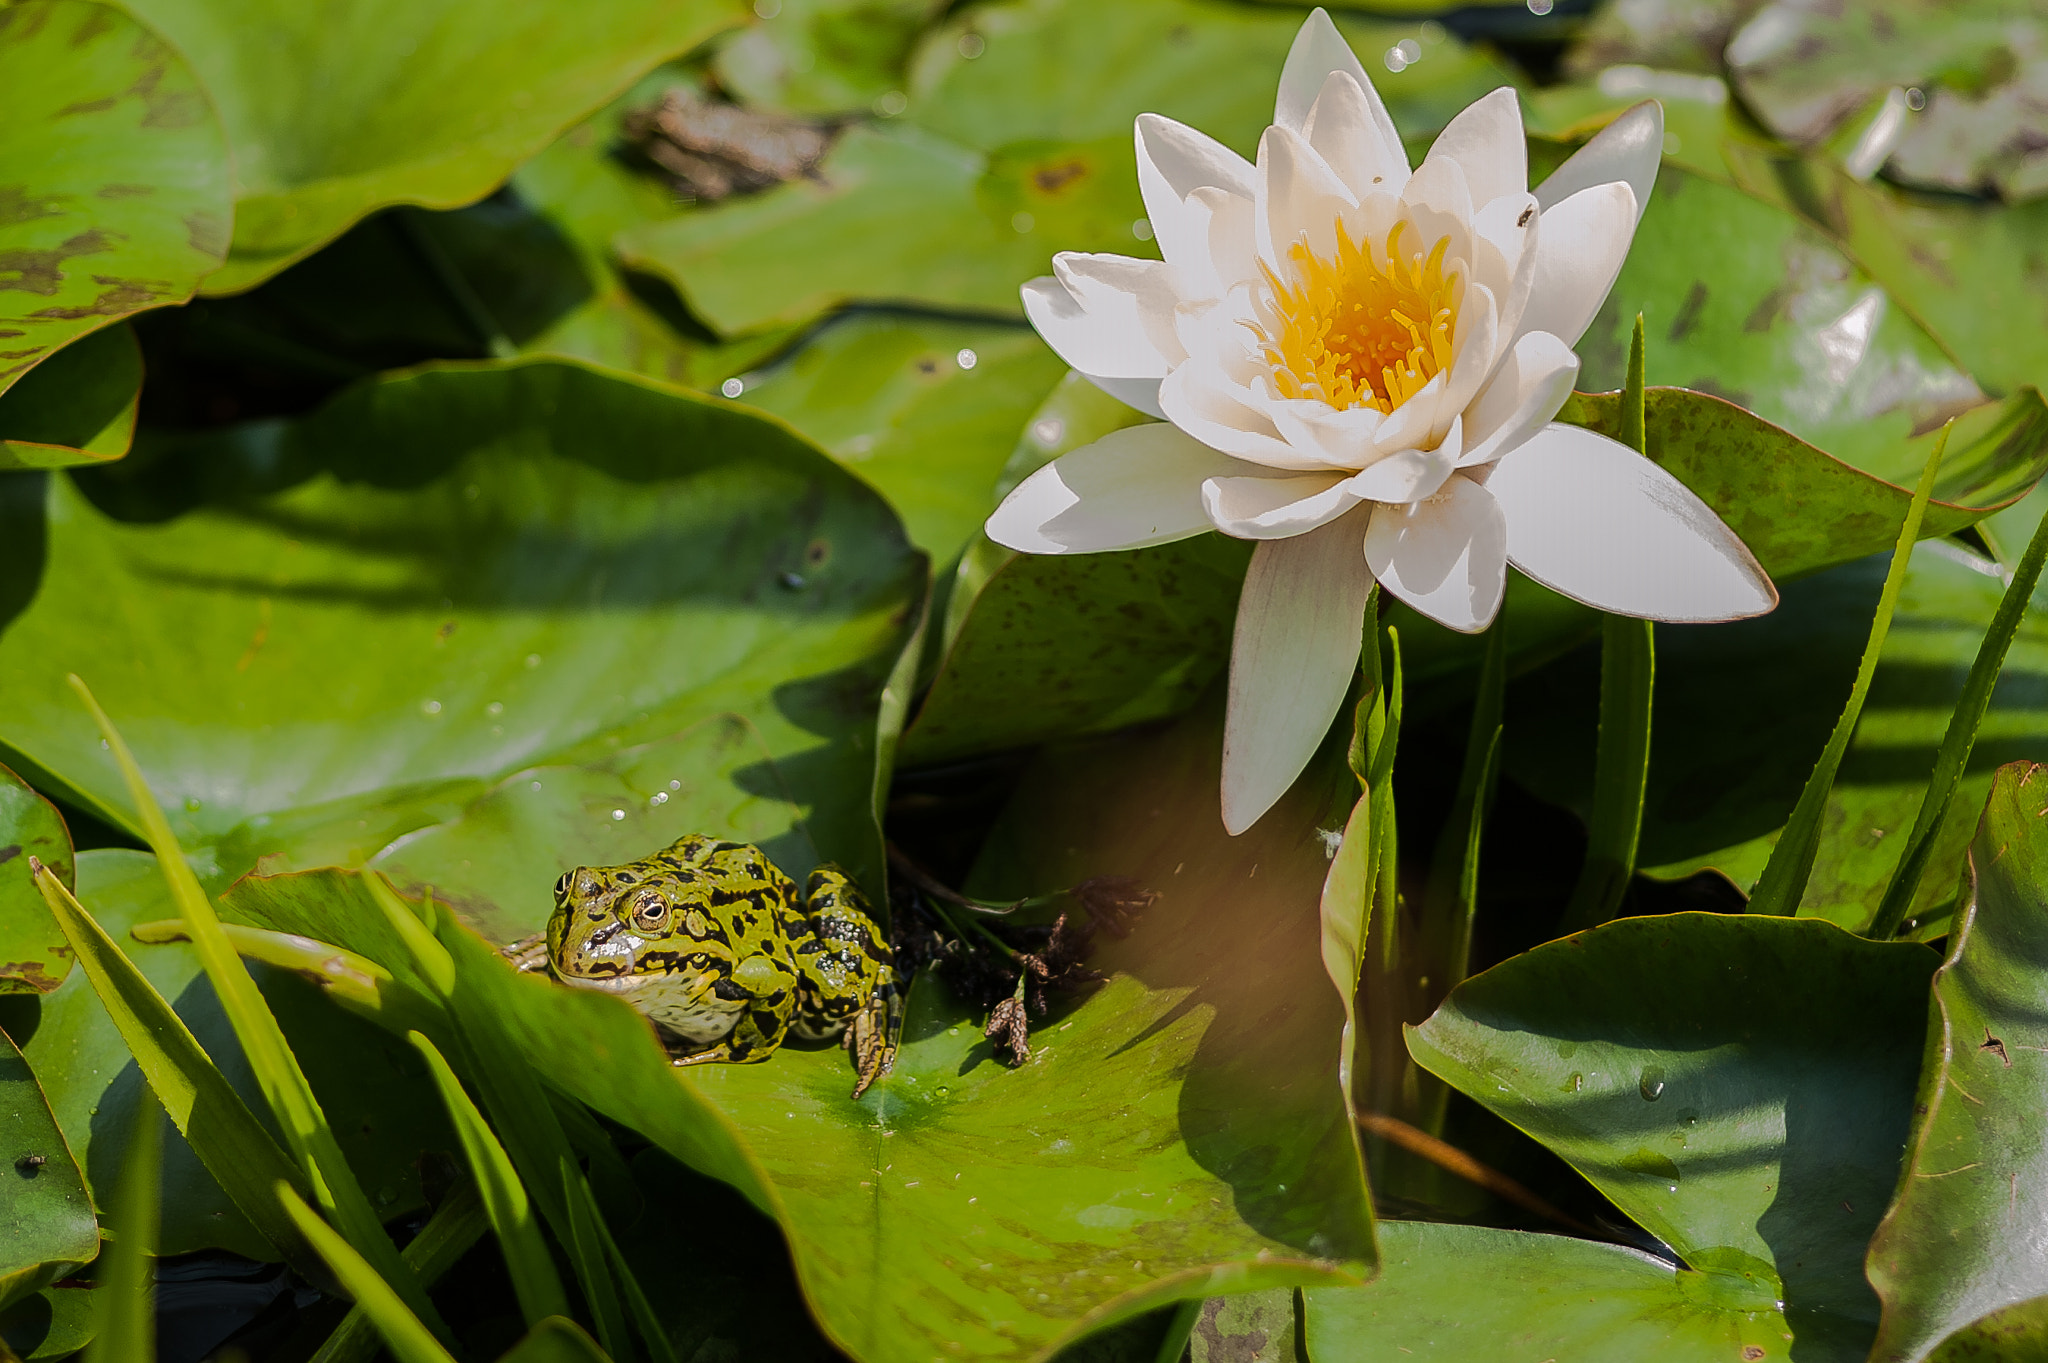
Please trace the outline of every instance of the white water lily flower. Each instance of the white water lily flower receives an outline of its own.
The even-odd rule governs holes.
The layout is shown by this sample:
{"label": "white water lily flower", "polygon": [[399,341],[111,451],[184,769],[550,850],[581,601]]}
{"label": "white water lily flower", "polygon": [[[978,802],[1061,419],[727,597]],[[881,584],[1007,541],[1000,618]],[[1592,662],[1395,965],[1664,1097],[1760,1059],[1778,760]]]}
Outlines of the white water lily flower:
{"label": "white water lily flower", "polygon": [[1258,542],[1241,597],[1233,647],[1223,765],[1223,819],[1232,834],[1251,826],[1299,775],[1339,707],[1359,660],[1365,599],[1374,580],[1419,611],[1461,632],[1484,630],[1501,607],[1508,563],[1552,589],[1609,612],[1668,621],[1718,621],[1760,614],[1776,605],[1775,588],[1744,546],[1704,503],[1656,464],[1610,438],[1552,421],[1578,376],[1574,346],[1611,290],[1656,175],[1663,139],[1661,108],[1637,105],[1530,193],[1518,98],[1503,87],[1457,115],[1414,170],[1380,98],[1326,13],[1313,11],[1282,70],[1275,115],[1252,165],[1201,132],[1152,114],[1136,120],[1139,183],[1163,261],[1067,252],[1022,291],[1029,318],[1056,352],[1103,390],[1165,422],[1127,428],[1059,458],[1020,484],[986,523],[994,541],[1033,554],[1096,552],[1160,544],[1212,530]]}

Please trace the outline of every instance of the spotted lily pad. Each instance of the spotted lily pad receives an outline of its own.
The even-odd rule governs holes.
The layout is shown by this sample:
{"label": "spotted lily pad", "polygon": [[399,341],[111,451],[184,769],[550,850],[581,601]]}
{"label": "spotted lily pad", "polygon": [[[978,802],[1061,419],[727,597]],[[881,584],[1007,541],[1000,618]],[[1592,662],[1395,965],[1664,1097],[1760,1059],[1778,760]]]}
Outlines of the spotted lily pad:
{"label": "spotted lily pad", "polygon": [[[7,90],[8,114],[0,128],[0,394],[63,345],[138,311],[183,302],[222,261],[230,223],[227,147],[219,123],[186,58],[118,8],[86,0],[28,0],[0,11],[0,89]],[[15,432],[0,424],[0,440],[15,440]],[[1,424],[21,415],[0,409]]]}
{"label": "spotted lily pad", "polygon": [[55,989],[70,971],[71,953],[63,933],[49,913],[29,874],[31,857],[49,867],[68,888],[74,884],[73,852],[70,834],[59,811],[7,769],[0,766],[0,993],[45,994]]}

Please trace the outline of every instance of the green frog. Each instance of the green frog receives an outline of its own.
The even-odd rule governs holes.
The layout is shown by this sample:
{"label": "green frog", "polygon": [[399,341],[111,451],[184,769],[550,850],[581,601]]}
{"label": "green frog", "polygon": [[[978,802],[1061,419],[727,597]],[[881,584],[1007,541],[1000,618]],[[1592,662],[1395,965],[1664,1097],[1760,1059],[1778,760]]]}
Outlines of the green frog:
{"label": "green frog", "polygon": [[613,867],[578,867],[559,878],[547,932],[505,949],[521,970],[546,970],[567,985],[618,994],[681,1046],[673,1063],[756,1062],[769,1058],[791,1032],[811,1041],[840,1036],[857,1072],[856,1099],[893,1064],[900,1003],[893,954],[860,893],[841,869],[826,864],[813,871],[803,892],[755,846],[692,834],[643,859]]}

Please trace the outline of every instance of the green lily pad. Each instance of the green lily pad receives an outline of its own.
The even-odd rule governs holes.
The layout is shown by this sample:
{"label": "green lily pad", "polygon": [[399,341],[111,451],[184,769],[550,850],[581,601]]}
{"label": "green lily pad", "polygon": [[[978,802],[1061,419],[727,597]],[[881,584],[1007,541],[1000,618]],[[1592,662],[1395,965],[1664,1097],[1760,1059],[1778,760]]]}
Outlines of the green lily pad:
{"label": "green lily pad", "polygon": [[1805,1363],[1861,1363],[1867,1347],[1850,1332],[1833,1333],[1806,1320],[1794,1327],[1770,1301],[1730,1294],[1713,1275],[1690,1271],[1624,1246],[1476,1226],[1389,1222],[1381,1225],[1382,1272],[1371,1285],[1354,1289],[1308,1289],[1304,1294],[1307,1349],[1317,1363],[1368,1363],[1392,1357],[1424,1363],[1461,1363],[1481,1359],[1571,1359],[1575,1363],[1725,1363],[1791,1356]]}
{"label": "green lily pad", "polygon": [[136,311],[182,302],[223,259],[229,226],[228,152],[219,123],[185,60],[149,29],[115,8],[86,0],[28,0],[0,12],[0,87],[8,91],[8,115],[0,135],[0,393],[61,347]]}
{"label": "green lily pad", "polygon": [[[301,423],[242,428],[156,465],[155,478],[93,483],[50,482],[48,565],[34,599],[0,644],[0,745],[32,779],[121,826],[132,820],[119,778],[63,675],[84,675],[122,727],[185,844],[215,878],[229,878],[276,854],[273,866],[361,862],[404,832],[446,819],[503,776],[536,764],[597,760],[731,711],[753,727],[823,852],[858,872],[880,865],[868,809],[876,696],[899,648],[923,573],[882,500],[778,423],[725,403],[559,361],[421,370],[354,389]],[[81,630],[79,619],[105,620],[113,602],[121,627]]]}
{"label": "green lily pad", "polygon": [[1708,914],[1624,919],[1538,948],[1465,982],[1407,1040],[1417,1062],[1566,1159],[1623,1210],[1714,1283],[1723,1300],[1761,1310],[1782,1302],[1796,1333],[1809,1318],[1824,1337],[1855,1326],[1875,1328],[1879,1304],[1862,1276],[1862,1255],[1898,1177],[1900,1148],[1911,1114],[1924,991],[1937,959],[1916,943],[1871,943],[1822,922]]}
{"label": "green lily pad", "polygon": [[141,354],[132,330],[123,324],[92,333],[52,355],[0,395],[0,470],[43,469],[96,464],[124,456],[131,445],[143,375]]}
{"label": "green lily pad", "polygon": [[1929,1363],[2037,1363],[2048,1354],[2048,1298],[2038,1298],[1995,1312],[1950,1336],[1928,1356]]}
{"label": "green lily pad", "polygon": [[0,993],[45,994],[59,986],[71,968],[71,953],[61,930],[51,916],[28,870],[31,856],[50,868],[67,888],[75,887],[72,841],[66,824],[57,810],[4,766],[0,766]]}
{"label": "green lily pad", "polygon": [[1591,79],[1610,66],[1620,65],[1719,76],[1723,70],[1722,55],[1732,31],[1759,8],[1763,0],[1670,0],[1654,6],[1602,6],[1594,12],[1575,36],[1562,64],[1566,72],[1576,79]]}
{"label": "green lily pad", "polygon": [[373,13],[337,0],[315,4],[265,4],[247,15],[212,0],[142,0],[134,8],[188,57],[220,112],[235,159],[234,246],[227,264],[207,285],[212,294],[245,290],[323,245],[375,208],[401,202],[448,209],[483,197],[524,161],[658,63],[695,46],[738,17],[739,7],[724,0],[601,0],[574,8],[510,9],[480,0],[455,0]]}
{"label": "green lily pad", "polygon": [[[1043,888],[1098,874],[1134,874],[1163,892],[1125,940],[1100,944],[1092,961],[1109,979],[1039,1022],[1028,1065],[1007,1069],[982,1035],[981,1011],[928,976],[913,985],[896,1069],[856,1103],[840,1048],[784,1048],[761,1065],[672,1068],[643,1020],[620,1000],[513,973],[495,951],[446,914],[437,923],[457,973],[452,1006],[468,1026],[489,1026],[521,1047],[550,1083],[746,1194],[782,1223],[811,1309],[828,1336],[865,1363],[957,1356],[1044,1359],[1069,1340],[1172,1300],[1233,1290],[1361,1280],[1374,1257],[1356,1142],[1336,1082],[1341,1007],[1319,972],[1315,910],[1326,858],[1314,829],[1329,792],[1303,789],[1243,839],[1220,837],[1214,791],[1220,724],[1208,713],[1171,731],[1049,759],[1027,781],[1000,835],[1002,867],[983,869]],[[230,915],[350,947],[413,979],[403,948],[355,875],[332,870],[243,879],[225,898]],[[450,826],[445,857],[465,838],[473,860],[506,854],[508,837],[548,837],[547,825]],[[1210,944],[1250,912],[1261,922],[1252,969],[1243,950],[1219,957]],[[552,864],[572,863],[583,843],[552,847]]]}
{"label": "green lily pad", "polygon": [[2048,293],[2037,285],[2048,263],[2042,244],[2048,237],[2048,200],[2008,207],[1947,197],[1923,196],[1875,182],[1859,184],[1838,171],[1826,174],[1816,196],[1828,227],[1837,232],[1858,261],[1992,393],[2009,393],[2025,385],[2048,386]]}
{"label": "green lily pad", "polygon": [[[1107,9],[1078,0],[978,6],[930,35],[914,64],[903,118],[848,130],[811,179],[621,234],[617,244],[627,262],[670,279],[698,314],[724,335],[798,322],[849,299],[909,301],[1019,315],[1018,286],[1049,269],[1054,252],[1072,250],[1155,256],[1136,184],[1131,122],[1145,110],[1180,118],[1249,154],[1270,117],[1274,86],[1300,17],[1196,0],[1136,0]],[[1388,82],[1384,91],[1398,123],[1413,130],[1439,127],[1472,99],[1507,80],[1500,67],[1440,38],[1429,58]],[[1386,47],[1385,33],[1367,25],[1350,30],[1363,51]]]}
{"label": "green lily pad", "polygon": [[46,1360],[60,1360],[75,1354],[95,1337],[98,1319],[98,1289],[82,1281],[52,1286],[23,1300],[0,1315],[0,1336],[25,1363],[42,1363]]}
{"label": "green lily pad", "polygon": [[875,312],[837,319],[790,357],[744,378],[745,401],[781,417],[883,493],[904,519],[910,539],[942,563],[952,558],[996,507],[995,488],[1020,431],[1067,368],[1032,332],[1022,327]]}
{"label": "green lily pad", "polygon": [[1725,51],[1729,73],[1749,106],[1775,132],[1800,146],[1815,147],[1852,120],[1891,86],[1921,89],[1924,107],[1907,115],[1885,162],[1888,174],[1903,182],[1951,192],[1995,188],[2014,200],[2048,192],[2048,22],[2033,5],[2002,0],[1933,4],[1920,0],[1882,0],[1846,7],[1806,2],[1772,4],[1736,32]]}
{"label": "green lily pad", "polygon": [[[1877,1356],[1918,1360],[1943,1339],[1982,1317],[2048,1294],[2048,1250],[2026,1229],[2040,1223],[2044,1159],[2048,1159],[2048,1034],[2041,1025],[2048,1001],[2042,945],[2048,918],[2043,857],[2048,845],[2041,816],[2048,806],[2043,769],[2033,762],[2017,762],[1999,769],[1971,854],[1976,893],[1950,932],[1950,952],[1935,979],[1920,1097],[1898,1195],[1870,1250],[1870,1277],[1886,1304]],[[2039,1307],[2033,1311],[2036,1345],[2042,1338]]]}
{"label": "green lily pad", "polygon": [[903,90],[906,65],[921,29],[944,7],[942,0],[774,0],[763,19],[721,41],[712,65],[721,86],[746,103],[815,114],[867,111],[882,96]]}
{"label": "green lily pad", "polygon": [[1295,1291],[1270,1291],[1214,1298],[1204,1302],[1189,1339],[1190,1363],[1293,1363],[1300,1349]]}
{"label": "green lily pad", "polygon": [[95,1257],[99,1249],[99,1229],[80,1169],[56,1121],[36,1076],[7,1032],[0,1031],[0,1156],[0,1180],[6,1180],[8,1195],[0,1204],[0,1310]]}
{"label": "green lily pad", "polygon": [[1913,483],[1903,463],[1909,440],[1985,400],[1977,386],[1888,293],[1813,225],[1730,186],[1667,165],[1660,174],[1616,285],[1577,349],[1583,363],[1579,384],[1588,391],[1622,388],[1635,317],[1641,313],[1647,325],[1647,380],[1722,396],[1857,468]]}
{"label": "green lily pad", "polygon": [[[344,1152],[380,1214],[395,1219],[423,1206],[417,1164],[421,1152],[458,1149],[417,1054],[403,1040],[341,1015],[312,986],[286,971],[250,967],[333,1124]],[[42,1000],[39,1021],[21,1048],[43,1082],[53,1110],[92,1187],[108,1192],[122,1163],[145,1082],[83,971],[78,971]],[[207,1052],[261,1120],[270,1123],[268,1107],[190,944],[141,944],[128,935],[133,925],[177,917],[154,857],[129,850],[98,850],[78,857],[79,898],[189,1026]],[[276,1256],[220,1189],[165,1117],[161,1253],[170,1255],[214,1246],[263,1260]]]}

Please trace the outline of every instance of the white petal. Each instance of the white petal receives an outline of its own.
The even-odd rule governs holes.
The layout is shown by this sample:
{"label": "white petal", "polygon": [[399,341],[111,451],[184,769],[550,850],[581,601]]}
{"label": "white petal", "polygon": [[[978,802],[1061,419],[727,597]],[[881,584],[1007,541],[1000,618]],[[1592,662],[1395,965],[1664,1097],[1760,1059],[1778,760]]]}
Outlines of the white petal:
{"label": "white petal", "polygon": [[1311,112],[1331,73],[1345,72],[1357,83],[1366,98],[1366,110],[1383,150],[1383,159],[1397,165],[1400,177],[1405,180],[1409,166],[1397,129],[1365,70],[1326,12],[1319,7],[1310,14],[1298,32],[1285,62],[1276,97],[1275,124],[1304,132]]}
{"label": "white petal", "polygon": [[1349,480],[1348,488],[1364,500],[1394,503],[1415,502],[1432,496],[1440,490],[1458,465],[1462,446],[1462,422],[1454,418],[1450,431],[1435,450],[1406,450],[1381,459]]}
{"label": "white petal", "polygon": [[1633,192],[1638,217],[1648,203],[1660,166],[1664,137],[1663,109],[1655,101],[1645,101],[1626,110],[1548,177],[1534,192],[1544,212],[1586,188],[1615,181],[1627,183]]}
{"label": "white petal", "polygon": [[1360,549],[1365,511],[1360,509],[1311,533],[1289,539],[1262,541],[1255,550],[1240,599],[1232,651],[1222,765],[1223,822],[1232,836],[1247,830],[1273,805],[1301,773],[1328,730],[1358,666],[1363,634],[1363,611],[1371,583]]}
{"label": "white petal", "polygon": [[1702,500],[1657,464],[1618,442],[1579,427],[1552,424],[1494,466],[1486,485],[1508,514],[1508,558],[1525,574],[1565,595],[1612,613],[1673,622],[1708,622],[1743,618],[1768,612],[1778,602],[1774,586],[1744,545]]}
{"label": "white petal", "polygon": [[1206,216],[1191,213],[1185,202],[1198,188],[1213,187],[1249,200],[1254,194],[1254,168],[1240,156],[1204,133],[1157,114],[1145,113],[1136,118],[1135,133],[1139,187],[1155,237],[1165,258],[1177,265],[1206,255]]}
{"label": "white petal", "polygon": [[1499,196],[1475,209],[1473,219],[1476,277],[1495,294],[1500,334],[1504,338],[1517,336],[1535,275],[1541,215],[1533,194]]}
{"label": "white petal", "polygon": [[1202,486],[1202,503],[1211,523],[1222,532],[1240,538],[1264,540],[1294,537],[1324,525],[1349,511],[1362,500],[1342,474],[1313,474],[1277,477],[1235,476],[1209,478]]}
{"label": "white petal", "polygon": [[1432,145],[1424,164],[1444,156],[1460,164],[1473,204],[1483,204],[1501,196],[1520,194],[1527,190],[1527,152],[1517,93],[1510,87],[1501,87],[1467,107],[1448,124]]}
{"label": "white petal", "polygon": [[1333,468],[1338,463],[1314,441],[1296,445],[1274,424],[1273,405],[1236,386],[1215,365],[1196,359],[1180,367],[1160,385],[1159,399],[1170,420],[1193,438],[1237,458],[1277,469],[1319,472]]}
{"label": "white petal", "polygon": [[1439,438],[1495,370],[1505,336],[1499,325],[1494,294],[1484,286],[1473,282],[1465,290],[1457,320],[1452,363],[1447,374],[1447,384],[1431,434]]}
{"label": "white petal", "polygon": [[1387,416],[1376,431],[1375,442],[1382,454],[1393,454],[1405,449],[1423,448],[1433,444],[1443,395],[1450,382],[1448,373],[1439,372]]}
{"label": "white petal", "polygon": [[1466,433],[1471,445],[1459,462],[1468,467],[1498,459],[1547,426],[1570,395],[1581,365],[1578,356],[1562,341],[1547,332],[1532,332],[1520,338],[1491,380],[1465,411]]}
{"label": "white petal", "polygon": [[1259,206],[1262,211],[1255,219],[1259,255],[1285,280],[1292,272],[1286,261],[1291,247],[1304,240],[1314,254],[1326,260],[1334,257],[1337,223],[1356,203],[1355,198],[1317,152],[1295,132],[1273,125],[1263,134],[1258,150]]}
{"label": "white petal", "polygon": [[1427,160],[1409,180],[1400,197],[1404,215],[1412,225],[1412,230],[1404,231],[1397,246],[1405,255],[1428,254],[1440,239],[1449,238],[1447,257],[1471,258],[1473,203],[1462,169],[1456,161],[1440,158]]}
{"label": "white petal", "polygon": [[1169,423],[1154,423],[1120,429],[1037,470],[1012,491],[986,523],[986,534],[998,543],[1023,552],[1047,554],[1082,553],[1141,547],[1187,538],[1211,529],[1200,492],[1205,479],[1242,471],[1244,466],[1188,437]]}
{"label": "white petal", "polygon": [[1636,217],[1634,195],[1626,183],[1615,182],[1588,188],[1541,212],[1535,275],[1519,327],[1521,333],[1544,331],[1557,336],[1569,345],[1576,344],[1598,312],[1619,273],[1632,240]]}
{"label": "white petal", "polygon": [[1358,469],[1374,461],[1378,455],[1373,439],[1384,417],[1371,407],[1336,409],[1317,399],[1282,400],[1266,408],[1276,428],[1297,452],[1312,449],[1322,453],[1333,468]]}
{"label": "white petal", "polygon": [[1257,277],[1255,214],[1255,201],[1212,186],[1196,189],[1185,202],[1189,223],[1196,225],[1207,257],[1175,261],[1185,299],[1222,299],[1234,287]]}
{"label": "white petal", "polygon": [[1365,542],[1366,561],[1388,590],[1420,612],[1453,629],[1472,634],[1491,624],[1504,596],[1509,527],[1501,507],[1487,487],[1456,474],[1430,499],[1404,506],[1375,504]]}
{"label": "white petal", "polygon": [[1092,376],[1162,378],[1186,355],[1172,326],[1177,299],[1171,267],[1162,261],[1146,261],[1111,255],[1063,253],[1055,258],[1056,278],[1041,277],[1023,285],[1022,296],[1027,315],[1042,337],[1070,366]]}
{"label": "white petal", "polygon": [[1404,150],[1396,137],[1389,145],[1380,128],[1385,113],[1370,85],[1362,85],[1349,71],[1335,70],[1328,74],[1302,129],[1303,135],[1353,193],[1360,200],[1372,193],[1398,194],[1410,174]]}

